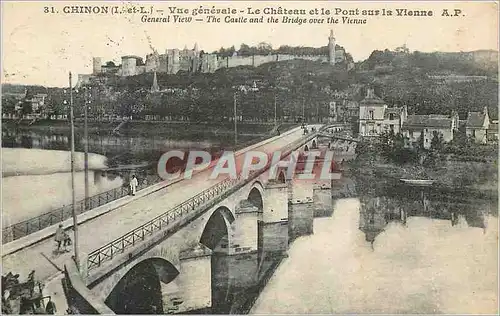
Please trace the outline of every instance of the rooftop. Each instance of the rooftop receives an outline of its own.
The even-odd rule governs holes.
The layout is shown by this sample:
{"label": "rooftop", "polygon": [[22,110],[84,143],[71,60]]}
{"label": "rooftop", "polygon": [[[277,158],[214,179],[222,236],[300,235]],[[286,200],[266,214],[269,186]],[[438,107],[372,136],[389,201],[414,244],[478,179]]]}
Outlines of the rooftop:
{"label": "rooftop", "polygon": [[408,115],[407,121],[403,123],[403,128],[411,129],[412,128],[434,127],[441,128],[451,128],[452,124],[452,119],[446,115],[441,115],[432,114],[428,115]]}
{"label": "rooftop", "polygon": [[466,125],[466,127],[482,127],[484,123],[485,118],[485,114],[480,112],[469,112],[468,115]]}
{"label": "rooftop", "polygon": [[371,88],[369,88],[365,97],[360,103],[363,104],[378,104],[382,105],[386,103],[382,100],[382,99],[375,95],[374,90]]}

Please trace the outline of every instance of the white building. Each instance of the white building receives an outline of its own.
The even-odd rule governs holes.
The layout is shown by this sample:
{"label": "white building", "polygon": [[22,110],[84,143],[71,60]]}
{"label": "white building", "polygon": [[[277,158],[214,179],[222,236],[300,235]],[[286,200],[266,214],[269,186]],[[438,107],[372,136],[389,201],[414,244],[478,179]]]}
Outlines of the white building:
{"label": "white building", "polygon": [[366,96],[359,104],[359,135],[363,137],[368,137],[379,136],[382,132],[391,130],[396,134],[400,132],[404,120],[406,119],[407,113],[406,107],[398,108],[397,107],[389,108],[384,101],[375,95],[373,88],[368,88]]}
{"label": "white building", "polygon": [[434,135],[443,135],[443,141],[448,142],[453,141],[454,133],[458,131],[459,123],[459,119],[458,114],[454,111],[452,111],[451,115],[439,115],[435,114],[425,115],[408,115],[407,120],[403,123],[402,132],[403,135],[407,140],[408,145],[413,145],[418,143],[422,135],[424,148],[430,149]]}

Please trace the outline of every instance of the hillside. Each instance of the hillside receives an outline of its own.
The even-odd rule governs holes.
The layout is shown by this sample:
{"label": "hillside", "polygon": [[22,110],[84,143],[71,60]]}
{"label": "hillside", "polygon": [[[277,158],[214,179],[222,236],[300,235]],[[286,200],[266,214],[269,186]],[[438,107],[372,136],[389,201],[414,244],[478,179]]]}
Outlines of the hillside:
{"label": "hillside", "polygon": [[498,73],[498,51],[483,50],[470,52],[441,52],[425,53],[416,51],[412,53],[405,53],[386,50],[382,51],[377,50],[372,52],[368,59],[360,63],[358,69],[363,71],[370,70],[379,70],[396,68],[405,69],[420,69],[425,71],[429,74],[447,74],[452,73],[464,75],[481,75],[497,77]]}
{"label": "hillside", "polygon": [[357,68],[355,82],[374,85],[377,93],[389,104],[407,105],[410,113],[423,114],[450,114],[452,109],[458,111],[461,119],[465,119],[468,111],[480,111],[487,105],[491,118],[498,118],[498,65],[492,61],[498,57],[498,52],[490,51],[484,51],[452,53],[425,53],[415,52],[408,54],[386,51],[374,51],[368,59],[359,64]]}

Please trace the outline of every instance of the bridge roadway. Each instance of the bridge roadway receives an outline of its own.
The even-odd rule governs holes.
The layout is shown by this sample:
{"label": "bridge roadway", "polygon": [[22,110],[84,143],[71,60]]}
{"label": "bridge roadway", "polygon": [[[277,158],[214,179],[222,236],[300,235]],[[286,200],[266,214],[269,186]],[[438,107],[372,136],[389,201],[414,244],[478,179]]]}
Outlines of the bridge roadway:
{"label": "bridge roadway", "polygon": [[[187,179],[171,184],[166,184],[164,188],[143,197],[137,197],[127,204],[83,223],[79,224],[78,229],[79,238],[78,242],[80,261],[87,260],[88,253],[106,244],[190,198],[219,182],[223,179],[208,180],[208,175],[212,172],[212,168],[194,175],[191,179]],[[25,279],[31,270],[35,270],[37,280],[43,281],[58,276],[64,267],[64,262],[73,256],[73,246],[68,247],[69,252],[58,255],[54,253],[56,246],[55,240],[51,237],[2,256],[3,272],[11,271],[15,274],[19,273],[21,279]],[[263,142],[261,146],[254,147],[249,150],[257,150],[269,153],[279,150],[285,146],[303,137],[303,130],[299,127]],[[237,165],[243,162],[244,155],[239,155],[236,159]],[[168,202],[161,198],[168,195]],[[4,244],[3,249],[10,244]],[[73,231],[70,235],[73,239]],[[159,203],[163,204],[158,208]],[[31,238],[27,236],[23,238]]]}

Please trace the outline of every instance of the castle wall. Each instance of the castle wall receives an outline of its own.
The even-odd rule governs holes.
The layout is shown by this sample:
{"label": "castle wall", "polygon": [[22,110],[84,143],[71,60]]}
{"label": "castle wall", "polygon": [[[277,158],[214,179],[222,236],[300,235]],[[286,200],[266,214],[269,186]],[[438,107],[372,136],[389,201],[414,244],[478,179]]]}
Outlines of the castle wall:
{"label": "castle wall", "polygon": [[144,65],[140,66],[136,66],[136,73],[133,75],[138,75],[146,73],[146,66]]}
{"label": "castle wall", "polygon": [[136,75],[136,59],[134,58],[122,58],[122,68],[121,75],[124,76],[131,76]]}

